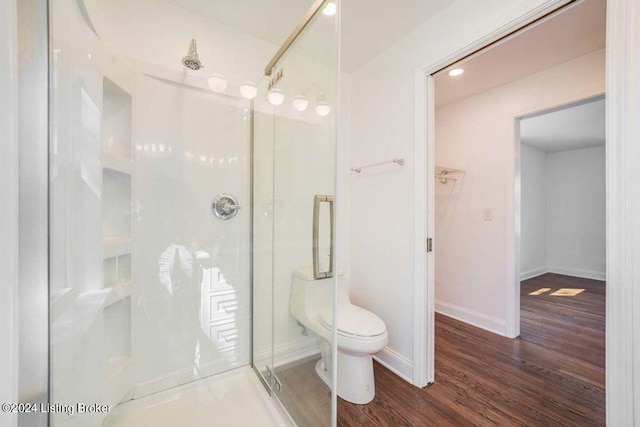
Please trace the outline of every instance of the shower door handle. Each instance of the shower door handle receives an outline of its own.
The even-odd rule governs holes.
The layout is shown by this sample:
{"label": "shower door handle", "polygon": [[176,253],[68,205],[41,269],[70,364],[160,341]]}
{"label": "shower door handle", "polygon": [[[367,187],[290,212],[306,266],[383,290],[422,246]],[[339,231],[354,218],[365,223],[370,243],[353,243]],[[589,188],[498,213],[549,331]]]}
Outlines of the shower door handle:
{"label": "shower door handle", "polygon": [[[312,246],[313,268],[313,274],[315,280],[333,277],[334,261],[334,197],[330,195],[314,195],[313,222],[313,233]],[[320,271],[320,256],[319,252],[320,248],[320,209],[321,203],[329,203],[330,214],[330,243],[329,266],[328,271]]]}

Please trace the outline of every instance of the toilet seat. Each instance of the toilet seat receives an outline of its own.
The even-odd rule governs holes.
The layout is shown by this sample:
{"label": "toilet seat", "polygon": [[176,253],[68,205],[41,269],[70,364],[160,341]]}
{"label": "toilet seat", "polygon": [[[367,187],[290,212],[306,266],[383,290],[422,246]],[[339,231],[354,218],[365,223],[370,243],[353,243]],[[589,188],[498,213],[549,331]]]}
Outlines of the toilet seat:
{"label": "toilet seat", "polygon": [[[351,304],[339,304],[338,309],[337,331],[339,335],[361,339],[365,339],[382,336],[386,331],[386,327],[383,321],[375,314],[361,307]],[[321,325],[332,331],[333,310],[329,308],[320,312],[320,321]]]}

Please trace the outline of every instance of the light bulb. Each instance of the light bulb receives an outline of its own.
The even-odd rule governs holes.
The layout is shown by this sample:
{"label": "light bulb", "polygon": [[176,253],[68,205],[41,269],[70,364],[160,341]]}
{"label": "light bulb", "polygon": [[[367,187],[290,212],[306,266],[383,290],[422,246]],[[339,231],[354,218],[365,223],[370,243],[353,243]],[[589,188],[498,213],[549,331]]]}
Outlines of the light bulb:
{"label": "light bulb", "polygon": [[253,83],[249,82],[244,82],[239,86],[240,93],[242,97],[249,100],[255,98],[257,94],[258,90],[256,86]]}
{"label": "light bulb", "polygon": [[325,7],[323,10],[323,14],[327,16],[332,16],[336,14],[336,4],[333,2],[329,2]]}
{"label": "light bulb", "polygon": [[223,92],[226,90],[227,86],[227,82],[222,75],[213,75],[208,78],[208,85],[212,91],[219,93]]}
{"label": "light bulb", "polygon": [[448,74],[449,76],[454,77],[462,75],[464,73],[464,69],[460,68],[455,68],[451,70],[450,70]]}
{"label": "light bulb", "polygon": [[329,115],[331,108],[328,103],[324,100],[320,100],[317,104],[315,109],[317,114],[322,117]]}
{"label": "light bulb", "polygon": [[285,97],[284,93],[279,89],[273,89],[268,93],[267,98],[270,104],[277,106],[281,105],[284,101]]}
{"label": "light bulb", "polygon": [[309,102],[304,95],[298,95],[293,99],[292,104],[294,109],[299,112],[303,112],[304,111],[308,108]]}

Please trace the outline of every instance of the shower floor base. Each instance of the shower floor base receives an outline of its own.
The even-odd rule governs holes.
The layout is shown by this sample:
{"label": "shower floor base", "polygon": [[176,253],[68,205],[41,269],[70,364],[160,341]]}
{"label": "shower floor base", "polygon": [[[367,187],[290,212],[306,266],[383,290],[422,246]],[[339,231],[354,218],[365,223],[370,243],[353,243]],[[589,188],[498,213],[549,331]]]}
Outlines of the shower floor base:
{"label": "shower floor base", "polygon": [[212,427],[216,426],[233,427],[273,427],[286,425],[254,371],[247,366],[135,400],[129,401],[117,406],[103,424],[103,427],[173,427],[177,426],[192,427]]}

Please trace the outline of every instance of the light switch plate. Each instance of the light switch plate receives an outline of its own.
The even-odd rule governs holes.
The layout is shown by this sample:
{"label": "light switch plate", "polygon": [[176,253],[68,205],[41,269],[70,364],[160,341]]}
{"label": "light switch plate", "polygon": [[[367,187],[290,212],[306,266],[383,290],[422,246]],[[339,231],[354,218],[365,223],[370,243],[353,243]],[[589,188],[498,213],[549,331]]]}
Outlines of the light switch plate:
{"label": "light switch plate", "polygon": [[492,208],[487,208],[483,209],[483,220],[486,221],[493,221],[493,217],[494,217]]}

